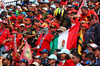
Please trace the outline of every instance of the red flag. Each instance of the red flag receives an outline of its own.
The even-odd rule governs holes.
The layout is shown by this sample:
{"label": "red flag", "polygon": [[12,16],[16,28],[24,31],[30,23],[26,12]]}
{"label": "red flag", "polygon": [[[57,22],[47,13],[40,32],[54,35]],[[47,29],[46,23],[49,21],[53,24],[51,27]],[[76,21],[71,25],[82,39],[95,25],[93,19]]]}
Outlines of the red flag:
{"label": "red flag", "polygon": [[81,9],[84,5],[84,0],[83,1],[77,13],[77,15],[80,15],[81,13]]}
{"label": "red flag", "polygon": [[[69,29],[69,31],[67,43],[67,49],[71,50],[69,49],[73,48],[76,48],[77,46],[77,39],[79,30],[80,24],[78,20],[78,18],[76,18],[75,22],[76,24],[72,27]],[[84,0],[83,1],[77,13],[77,15],[80,15],[81,13],[81,9],[84,5]]]}
{"label": "red flag", "polygon": [[2,0],[0,2],[0,4],[4,10],[4,8]]}
{"label": "red flag", "polygon": [[33,62],[31,50],[27,42],[25,42],[25,44],[24,48],[20,57],[20,60],[25,59],[27,59],[30,65],[32,62]]}
{"label": "red flag", "polygon": [[[67,43],[67,49],[71,50],[69,49],[73,48],[76,48],[77,46],[77,39],[79,30],[79,26],[80,26],[79,22],[77,22],[75,25],[69,29],[69,31]],[[78,18],[77,20],[75,21],[78,21]]]}

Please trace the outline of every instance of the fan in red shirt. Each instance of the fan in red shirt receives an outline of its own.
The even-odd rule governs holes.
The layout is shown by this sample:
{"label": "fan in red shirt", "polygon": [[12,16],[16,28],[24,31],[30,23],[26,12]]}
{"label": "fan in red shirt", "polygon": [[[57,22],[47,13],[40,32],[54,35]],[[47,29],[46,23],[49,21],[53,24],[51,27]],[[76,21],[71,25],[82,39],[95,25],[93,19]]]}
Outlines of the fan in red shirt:
{"label": "fan in red shirt", "polygon": [[89,17],[91,17],[91,14],[95,15],[98,20],[98,16],[97,15],[94,11],[88,10],[89,9],[85,6],[84,5],[81,9],[82,14],[78,15],[75,15],[71,17],[74,18],[80,18],[80,21],[84,20],[85,21],[89,22],[88,16]]}
{"label": "fan in red shirt", "polygon": [[10,17],[12,25],[15,25],[19,24],[19,23],[15,15],[14,15]]}
{"label": "fan in red shirt", "polygon": [[32,48],[32,50],[36,50],[37,48],[37,55],[40,55],[40,53],[38,53],[44,49],[46,49],[50,50],[50,43],[52,40],[53,35],[48,33],[48,28],[46,27],[44,27],[41,32],[42,33],[39,37],[36,43],[36,46],[38,47]]}
{"label": "fan in red shirt", "polygon": [[[2,56],[2,52],[6,51],[5,50],[4,41],[9,38],[10,32],[6,29],[5,28],[5,23],[3,23],[3,22],[0,18],[0,56]],[[2,50],[2,51],[1,52],[1,50]]]}

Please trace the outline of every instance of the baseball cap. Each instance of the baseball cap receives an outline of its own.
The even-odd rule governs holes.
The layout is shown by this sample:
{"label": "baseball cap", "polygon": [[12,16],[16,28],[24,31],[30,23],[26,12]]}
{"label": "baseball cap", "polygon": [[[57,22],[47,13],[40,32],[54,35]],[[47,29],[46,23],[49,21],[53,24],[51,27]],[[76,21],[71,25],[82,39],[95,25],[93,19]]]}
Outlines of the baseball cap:
{"label": "baseball cap", "polygon": [[77,49],[73,48],[70,50],[71,54],[78,54],[78,53]]}
{"label": "baseball cap", "polygon": [[98,46],[94,43],[93,44],[89,44],[87,45],[93,48],[97,48]]}
{"label": "baseball cap", "polygon": [[62,32],[66,31],[66,28],[62,26],[61,25],[59,29],[56,30],[58,31],[62,31]]}
{"label": "baseball cap", "polygon": [[37,5],[33,4],[31,5],[35,7]]}
{"label": "baseball cap", "polygon": [[28,64],[28,60],[27,59],[23,59],[20,61],[26,63],[27,66]]}
{"label": "baseball cap", "polygon": [[53,54],[51,55],[47,58],[57,60],[57,56]]}
{"label": "baseball cap", "polygon": [[12,60],[12,56],[8,53],[5,53],[3,56],[3,58],[5,58],[9,60]]}
{"label": "baseball cap", "polygon": [[7,58],[8,53],[7,53],[3,55],[3,58]]}
{"label": "baseball cap", "polygon": [[35,62],[34,62],[31,64],[28,65],[32,65],[39,66],[39,63]]}
{"label": "baseball cap", "polygon": [[96,46],[98,47],[92,48],[92,51],[95,51],[96,49],[100,51],[100,46]]}
{"label": "baseball cap", "polygon": [[78,4],[76,3],[72,4],[78,7]]}
{"label": "baseball cap", "polygon": [[25,28],[25,24],[21,23],[23,24],[20,24],[20,26],[24,26]]}
{"label": "baseball cap", "polygon": [[83,53],[87,53],[85,54],[89,53],[89,50],[84,50],[80,52]]}
{"label": "baseball cap", "polygon": [[71,7],[76,7],[73,5],[71,5]]}
{"label": "baseball cap", "polygon": [[52,17],[54,16],[50,15],[45,16],[47,17],[54,18]]}
{"label": "baseball cap", "polygon": [[48,10],[46,7],[42,8],[46,11]]}
{"label": "baseball cap", "polygon": [[49,23],[50,21],[51,20],[47,19],[44,21]]}
{"label": "baseball cap", "polygon": [[14,15],[9,18],[11,19],[16,19],[16,16]]}
{"label": "baseball cap", "polygon": [[21,13],[24,14],[25,16],[28,15],[24,12]]}
{"label": "baseball cap", "polygon": [[44,48],[41,52],[40,50],[40,53],[48,53],[49,55],[49,50],[45,49]]}
{"label": "baseball cap", "polygon": [[54,4],[49,7],[56,9],[56,6]]}
{"label": "baseball cap", "polygon": [[41,56],[38,55],[33,57],[38,58]]}
{"label": "baseball cap", "polygon": [[92,39],[88,38],[82,43],[84,44],[88,44],[93,42]]}
{"label": "baseball cap", "polygon": [[18,19],[23,19],[23,17],[22,16],[18,16]]}
{"label": "baseball cap", "polygon": [[63,49],[59,52],[57,53],[60,54],[64,53],[69,55],[70,53],[71,52],[67,49]]}
{"label": "baseball cap", "polygon": [[72,5],[68,5],[69,9]]}
{"label": "baseball cap", "polygon": [[88,30],[89,26],[88,24],[87,24],[82,24],[82,26],[86,27]]}
{"label": "baseball cap", "polygon": [[32,26],[35,22],[39,22],[39,20],[35,19],[31,19]]}

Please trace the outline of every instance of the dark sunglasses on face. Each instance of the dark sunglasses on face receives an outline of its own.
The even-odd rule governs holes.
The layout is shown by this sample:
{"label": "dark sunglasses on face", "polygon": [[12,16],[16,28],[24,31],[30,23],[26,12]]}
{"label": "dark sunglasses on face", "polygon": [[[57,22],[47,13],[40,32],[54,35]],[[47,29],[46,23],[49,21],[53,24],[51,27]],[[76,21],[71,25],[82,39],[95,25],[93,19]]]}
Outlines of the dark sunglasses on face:
{"label": "dark sunglasses on face", "polygon": [[40,53],[43,54],[45,53]]}
{"label": "dark sunglasses on face", "polygon": [[55,60],[53,59],[47,59],[51,61],[51,60]]}
{"label": "dark sunglasses on face", "polygon": [[96,51],[97,50],[92,48],[92,51]]}
{"label": "dark sunglasses on face", "polygon": [[92,19],[89,19],[89,21],[92,21]]}
{"label": "dark sunglasses on face", "polygon": [[71,58],[74,59],[74,57]]}
{"label": "dark sunglasses on face", "polygon": [[24,26],[19,26],[22,27],[26,27]]}
{"label": "dark sunglasses on face", "polygon": [[27,21],[29,20],[24,20]]}

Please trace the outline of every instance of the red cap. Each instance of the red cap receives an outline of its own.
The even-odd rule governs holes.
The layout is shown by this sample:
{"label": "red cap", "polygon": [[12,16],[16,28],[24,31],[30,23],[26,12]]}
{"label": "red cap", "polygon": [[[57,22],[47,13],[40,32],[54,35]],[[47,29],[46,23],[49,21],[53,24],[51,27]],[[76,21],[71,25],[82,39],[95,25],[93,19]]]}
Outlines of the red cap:
{"label": "red cap", "polygon": [[70,11],[68,13],[70,14],[74,11]]}
{"label": "red cap", "polygon": [[69,2],[67,0],[66,2],[63,2],[59,5],[65,5]]}
{"label": "red cap", "polygon": [[13,39],[14,39],[14,36],[12,35],[8,36]]}
{"label": "red cap", "polygon": [[52,17],[54,16],[50,15],[45,16],[47,17],[54,18]]}
{"label": "red cap", "polygon": [[78,7],[78,4],[76,3],[72,4]]}
{"label": "red cap", "polygon": [[58,28],[59,28],[59,24],[57,23],[52,23],[52,25],[53,25]]}
{"label": "red cap", "polygon": [[100,4],[100,2],[95,3],[96,6],[99,6]]}
{"label": "red cap", "polygon": [[11,19],[16,19],[16,16],[14,15],[9,18]]}
{"label": "red cap", "polygon": [[14,25],[19,28],[20,28],[20,25],[16,24],[18,25]]}
{"label": "red cap", "polygon": [[65,5],[67,3],[63,2],[59,5]]}
{"label": "red cap", "polygon": [[28,18],[25,20],[31,21],[30,18]]}
{"label": "red cap", "polygon": [[89,26],[88,24],[87,24],[82,24],[82,26],[86,27],[88,30]]}
{"label": "red cap", "polygon": [[18,19],[23,19],[23,17],[22,16],[18,16]]}
{"label": "red cap", "polygon": [[50,21],[51,20],[47,19],[44,21],[49,23]]}
{"label": "red cap", "polygon": [[74,9],[74,10],[71,11],[76,12],[78,11]]}

